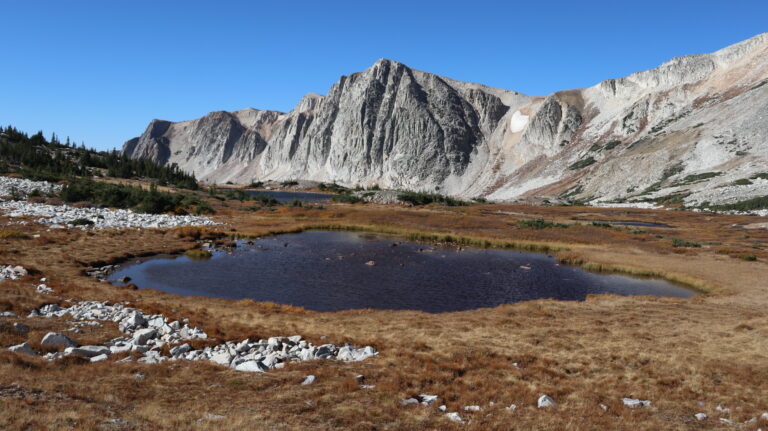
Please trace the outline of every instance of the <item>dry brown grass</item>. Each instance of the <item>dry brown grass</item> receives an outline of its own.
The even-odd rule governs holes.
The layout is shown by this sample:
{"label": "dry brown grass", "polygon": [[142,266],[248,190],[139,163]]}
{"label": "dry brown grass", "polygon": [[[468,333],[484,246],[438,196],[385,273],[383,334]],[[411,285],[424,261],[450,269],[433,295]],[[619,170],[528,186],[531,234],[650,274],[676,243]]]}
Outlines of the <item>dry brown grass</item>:
{"label": "dry brown grass", "polygon": [[[250,337],[302,334],[313,342],[372,344],[381,351],[380,357],[353,365],[322,361],[290,365],[285,369],[261,375],[237,372],[205,363],[133,364],[53,362],[0,352],[0,429],[75,429],[120,428],[104,423],[115,418],[136,423],[136,429],[491,429],[632,429],[719,429],[718,416],[741,422],[768,410],[764,376],[768,375],[768,297],[766,253],[767,232],[730,227],[749,222],[751,218],[662,211],[493,205],[458,208],[330,205],[324,210],[281,207],[275,211],[241,212],[242,204],[232,201],[217,206],[217,217],[230,225],[210,230],[50,231],[31,224],[18,229],[42,237],[28,240],[0,239],[0,264],[18,264],[40,271],[24,280],[0,283],[0,308],[24,315],[37,306],[70,298],[127,301],[149,312],[161,312],[175,319],[186,317],[216,338],[198,344]],[[154,253],[182,252],[220,235],[244,237],[320,226],[420,235],[427,240],[465,239],[493,245],[548,246],[561,259],[597,270],[621,271],[675,278],[708,287],[712,293],[687,300],[599,295],[582,302],[534,301],[480,310],[435,315],[420,312],[363,310],[321,313],[276,304],[177,296],[154,291],[117,289],[81,275],[87,265],[119,262]],[[539,230],[518,228],[516,220],[535,218],[573,224],[574,220],[633,220],[671,224],[673,229],[615,229],[585,225]],[[471,403],[484,406],[482,413],[460,412],[469,425],[452,424],[434,407],[400,407],[400,400],[421,393],[434,393],[454,412]],[[7,346],[29,339],[34,344],[48,330],[64,330],[72,326],[64,319],[20,319],[33,328],[28,338],[0,325],[0,344]],[[116,336],[116,327],[107,325],[74,335],[80,342],[93,343]],[[653,408],[630,410],[619,403],[624,396],[653,400]],[[545,412],[535,409],[536,398],[545,392],[556,399],[559,407]],[[54,298],[34,293],[33,283],[42,275],[57,292]],[[722,249],[747,250],[759,259],[750,263],[716,252]],[[671,237],[699,242],[703,248],[678,250],[671,246]],[[375,390],[359,390],[354,377],[362,373]],[[713,419],[699,424],[692,414],[705,410]],[[308,373],[319,377],[313,386],[298,385]],[[716,415],[715,405],[731,407],[730,415]],[[226,415],[224,420],[201,419],[206,413]],[[758,423],[741,427],[751,431],[768,424]],[[513,402],[519,406],[513,413],[503,409]],[[132,377],[136,372],[147,375],[143,381]]]}

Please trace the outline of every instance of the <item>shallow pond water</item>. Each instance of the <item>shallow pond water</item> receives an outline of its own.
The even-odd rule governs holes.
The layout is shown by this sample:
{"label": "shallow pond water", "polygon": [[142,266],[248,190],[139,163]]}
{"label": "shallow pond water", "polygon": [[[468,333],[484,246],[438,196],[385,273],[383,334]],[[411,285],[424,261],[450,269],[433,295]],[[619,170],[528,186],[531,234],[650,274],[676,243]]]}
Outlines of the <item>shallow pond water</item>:
{"label": "shallow pond water", "polygon": [[113,282],[126,275],[140,288],[152,288],[171,293],[264,301],[295,305],[318,311],[332,311],[361,308],[422,310],[430,313],[473,309],[542,298],[554,298],[564,300],[583,300],[588,294],[611,293],[622,295],[646,295],[680,297],[691,297],[695,292],[663,281],[622,276],[590,273],[577,267],[558,265],[554,258],[543,254],[505,250],[447,247],[404,241],[394,237],[344,232],[310,231],[257,239],[251,246],[244,243],[231,252],[215,252],[210,260],[192,260],[185,256],[170,258],[153,258],[140,263],[123,267],[108,278]]}
{"label": "shallow pond water", "polygon": [[245,192],[253,196],[263,195],[274,198],[281,203],[291,202],[297,200],[308,203],[323,202],[329,202],[334,195],[326,193],[306,192],[281,191],[263,190],[245,190]]}

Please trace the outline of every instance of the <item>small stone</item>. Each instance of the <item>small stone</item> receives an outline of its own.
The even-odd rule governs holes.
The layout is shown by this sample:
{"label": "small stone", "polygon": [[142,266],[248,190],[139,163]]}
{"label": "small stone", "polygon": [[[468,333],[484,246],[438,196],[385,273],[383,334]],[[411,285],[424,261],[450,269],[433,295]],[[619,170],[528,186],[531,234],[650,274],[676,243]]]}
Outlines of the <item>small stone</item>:
{"label": "small stone", "polygon": [[463,409],[466,411],[472,411],[477,412],[482,410],[482,408],[480,406],[476,405],[472,405],[468,406],[464,406]]}
{"label": "small stone", "polygon": [[106,361],[108,358],[107,354],[101,354],[90,358],[90,362],[93,362],[91,363]]}
{"label": "small stone", "polygon": [[192,349],[190,345],[185,343],[185,344],[171,348],[169,353],[173,356],[177,356],[188,352]]}
{"label": "small stone", "polygon": [[308,375],[305,379],[301,384],[302,385],[308,385],[312,384],[315,380],[316,379],[314,375]]}
{"label": "small stone", "polygon": [[449,420],[460,423],[465,423],[457,412],[450,412],[445,415]]}
{"label": "small stone", "polygon": [[651,405],[651,401],[628,398],[622,398],[622,401],[624,405],[631,408],[646,407]]}
{"label": "small stone", "polygon": [[218,353],[214,355],[210,358],[210,361],[221,365],[229,365],[233,359],[233,355],[232,355],[228,352],[221,352],[223,353]]}
{"label": "small stone", "polygon": [[436,395],[421,394],[419,397],[421,404],[426,405],[430,405],[434,403],[438,400],[438,396]]}
{"label": "small stone", "polygon": [[447,410],[447,406],[445,405],[441,405],[437,408],[441,411],[444,412]]}
{"label": "small stone", "polygon": [[36,356],[37,354],[26,341],[24,343],[17,345],[9,347],[8,350],[12,352],[21,353],[30,355],[34,355]]}
{"label": "small stone", "polygon": [[146,328],[137,330],[134,334],[133,341],[135,345],[146,345],[149,340],[155,338],[157,335],[157,331],[153,328]]}
{"label": "small stone", "polygon": [[61,347],[76,347],[78,344],[74,341],[65,335],[60,333],[48,332],[43,338],[41,342],[41,346],[46,347],[52,347],[56,348]]}
{"label": "small stone", "polygon": [[65,354],[75,356],[86,358],[92,358],[96,356],[112,354],[110,348],[103,346],[82,346],[80,347],[70,347],[65,350]]}
{"label": "small stone", "polygon": [[545,408],[556,405],[556,403],[553,398],[552,398],[547,395],[543,395],[538,399],[537,404],[538,408]]}
{"label": "small stone", "polygon": [[720,418],[719,421],[728,425],[735,425],[735,423],[729,419],[725,418]]}
{"label": "small stone", "polygon": [[29,327],[23,324],[14,321],[13,326],[13,327],[15,331],[21,334],[25,334],[29,332]]}
{"label": "small stone", "polygon": [[368,266],[375,266],[376,264],[376,262],[372,260],[371,260],[364,263]]}
{"label": "small stone", "polygon": [[133,375],[134,379],[139,380],[143,380],[145,379],[145,375],[140,373],[137,373]]}
{"label": "small stone", "polygon": [[260,362],[255,360],[249,360],[238,364],[234,369],[238,371],[253,372],[265,372],[268,368]]}
{"label": "small stone", "polygon": [[515,404],[511,404],[510,406],[506,407],[506,410],[511,411],[513,411],[517,409],[517,405]]}
{"label": "small stone", "polygon": [[706,413],[698,413],[693,416],[699,421],[707,420],[708,416]]}

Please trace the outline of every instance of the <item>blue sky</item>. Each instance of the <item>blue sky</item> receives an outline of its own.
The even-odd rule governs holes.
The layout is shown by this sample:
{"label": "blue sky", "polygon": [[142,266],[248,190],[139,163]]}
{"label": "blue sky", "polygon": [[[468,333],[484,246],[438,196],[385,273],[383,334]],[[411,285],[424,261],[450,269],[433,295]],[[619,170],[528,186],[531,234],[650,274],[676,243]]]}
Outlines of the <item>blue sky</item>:
{"label": "blue sky", "polygon": [[423,71],[541,96],[559,90],[590,86],[600,81],[651,68],[674,56],[713,51],[768,30],[768,1],[648,0],[641,2],[592,1],[398,1],[313,1],[269,2],[247,1],[6,1],[2,3],[0,84],[0,124],[11,124],[30,132],[42,129],[48,137],[52,131],[100,149],[120,147],[125,140],[141,133],[151,119],[188,120],[215,110],[233,110],[249,107],[287,111],[307,92],[324,93],[342,75],[364,70],[380,57],[391,58]]}

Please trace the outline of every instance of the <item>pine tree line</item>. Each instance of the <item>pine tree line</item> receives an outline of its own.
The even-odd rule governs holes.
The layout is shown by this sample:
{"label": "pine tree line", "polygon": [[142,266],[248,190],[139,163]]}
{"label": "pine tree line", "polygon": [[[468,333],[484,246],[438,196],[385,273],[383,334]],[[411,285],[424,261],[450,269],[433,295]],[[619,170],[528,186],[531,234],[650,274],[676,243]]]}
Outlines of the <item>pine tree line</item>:
{"label": "pine tree line", "polygon": [[27,178],[38,180],[57,181],[82,176],[91,176],[105,169],[108,176],[119,178],[150,178],[156,180],[159,185],[170,185],[193,190],[199,188],[194,175],[183,171],[175,164],[163,166],[147,159],[131,159],[115,151],[97,151],[93,149],[87,149],[82,142],[79,147],[67,137],[63,144],[54,133],[48,141],[41,131],[31,136],[11,126],[4,128],[0,125],[0,172],[16,172]]}

